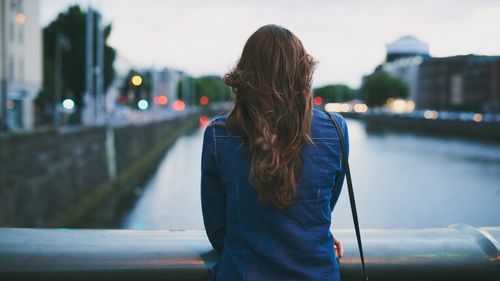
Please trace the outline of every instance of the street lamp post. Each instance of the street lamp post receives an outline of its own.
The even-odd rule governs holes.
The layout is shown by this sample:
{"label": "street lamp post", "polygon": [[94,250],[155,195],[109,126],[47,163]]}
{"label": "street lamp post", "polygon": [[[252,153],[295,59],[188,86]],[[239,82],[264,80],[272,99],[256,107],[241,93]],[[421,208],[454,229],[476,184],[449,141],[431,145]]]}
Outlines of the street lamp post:
{"label": "street lamp post", "polygon": [[62,84],[61,82],[63,78],[62,75],[63,51],[68,50],[72,47],[66,37],[59,33],[56,36],[56,40],[54,52],[54,112],[53,116],[54,120],[54,126],[58,126],[60,122],[59,117],[58,110],[59,104],[61,97],[61,88]]}
{"label": "street lamp post", "polygon": [[96,49],[97,53],[96,82],[96,88],[94,108],[95,110],[95,118],[96,124],[102,124],[103,118],[102,114],[105,112],[104,103],[104,74],[105,76],[104,67],[104,50],[105,46],[104,37],[104,27],[101,13],[96,12],[95,15],[97,19],[97,28]]}
{"label": "street lamp post", "polygon": [[0,47],[1,51],[0,58],[1,69],[0,94],[0,131],[7,130],[7,101],[8,79],[8,66],[7,59],[8,61],[8,56],[7,29],[7,24],[3,24],[7,22],[7,1],[0,1],[0,21],[2,21],[0,27]]}
{"label": "street lamp post", "polygon": [[86,88],[84,102],[85,112],[90,112],[83,115],[86,117],[84,123],[91,123],[95,124],[95,120],[94,109],[90,108],[90,106],[94,107],[95,101],[92,105],[92,99],[94,99],[94,70],[93,66],[94,64],[93,37],[94,21],[93,17],[94,13],[92,7],[89,5],[86,17],[86,57],[85,55],[86,65],[85,71],[86,77]]}

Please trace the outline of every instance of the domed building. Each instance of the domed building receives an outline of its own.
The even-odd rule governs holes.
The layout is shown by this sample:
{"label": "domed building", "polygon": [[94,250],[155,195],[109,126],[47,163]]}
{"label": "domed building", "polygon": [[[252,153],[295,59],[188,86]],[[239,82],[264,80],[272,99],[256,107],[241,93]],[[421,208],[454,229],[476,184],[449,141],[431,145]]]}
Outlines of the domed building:
{"label": "domed building", "polygon": [[386,45],[387,51],[386,58],[386,62],[390,62],[402,58],[420,56],[424,58],[429,58],[429,48],[428,44],[422,41],[411,35],[406,35],[401,37],[395,41]]}
{"label": "domed building", "polygon": [[436,58],[429,55],[429,45],[413,36],[405,35],[393,42],[386,45],[386,61],[377,66],[372,74],[363,77],[362,84],[364,84],[368,77],[379,71],[383,71],[402,80],[408,87],[409,94],[408,99],[413,101],[418,109],[451,110],[500,113],[500,56],[462,55]]}
{"label": "domed building", "polygon": [[386,45],[387,50],[386,57],[386,61],[381,65],[381,69],[391,75],[399,78],[407,84],[409,92],[409,99],[416,103],[418,106],[419,102],[419,91],[418,87],[419,73],[419,66],[425,61],[430,59],[429,50],[429,45],[413,36],[409,35],[405,35],[393,42]]}

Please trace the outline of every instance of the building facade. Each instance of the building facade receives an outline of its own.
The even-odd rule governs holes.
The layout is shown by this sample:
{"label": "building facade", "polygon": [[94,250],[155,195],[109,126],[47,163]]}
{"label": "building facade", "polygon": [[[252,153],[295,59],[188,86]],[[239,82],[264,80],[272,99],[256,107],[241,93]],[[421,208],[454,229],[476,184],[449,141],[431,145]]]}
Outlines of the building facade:
{"label": "building facade", "polygon": [[420,107],[438,110],[457,110],[468,111],[489,112],[496,113],[500,112],[499,95],[500,97],[500,56],[490,56],[462,55],[458,56],[435,58],[424,62],[420,67],[419,88],[420,86]]}
{"label": "building facade", "polygon": [[[2,28],[1,37],[3,44],[1,44],[0,64],[5,66],[6,73],[2,73],[2,77],[6,78],[7,84],[7,92],[6,96],[0,94],[0,99],[5,98],[7,99],[0,102],[5,103],[7,109],[5,122],[9,130],[15,131],[32,129],[34,125],[34,110],[33,103],[41,88],[42,84],[42,31],[39,22],[39,0],[0,0],[0,24]],[[5,117],[4,112],[1,117]]]}
{"label": "building facade", "polygon": [[156,96],[166,96],[168,100],[167,108],[171,109],[174,101],[178,99],[178,88],[180,83],[184,82],[186,74],[179,70],[171,68],[165,68],[157,72],[158,77],[157,81],[157,90],[155,93]]}
{"label": "building facade", "polygon": [[[463,55],[437,58],[429,56],[429,48],[427,44],[412,36],[404,36],[386,46],[387,51],[385,62],[375,68],[375,72],[384,71],[395,77],[399,78],[407,84],[409,91],[409,99],[415,103],[417,109],[427,109],[457,111],[469,111],[495,113],[500,113],[500,56]],[[364,77],[362,84],[366,82],[366,77]]]}
{"label": "building facade", "polygon": [[419,56],[422,57],[429,57],[429,48],[428,44],[422,41],[411,35],[406,35],[399,38],[395,41],[386,45],[386,62],[391,62],[403,58]]}
{"label": "building facade", "polygon": [[391,43],[386,45],[386,60],[382,65],[383,70],[393,76],[401,79],[407,84],[409,92],[409,99],[412,100],[417,106],[419,103],[419,68],[423,61],[430,59],[428,44],[420,40],[413,36],[406,35]]}

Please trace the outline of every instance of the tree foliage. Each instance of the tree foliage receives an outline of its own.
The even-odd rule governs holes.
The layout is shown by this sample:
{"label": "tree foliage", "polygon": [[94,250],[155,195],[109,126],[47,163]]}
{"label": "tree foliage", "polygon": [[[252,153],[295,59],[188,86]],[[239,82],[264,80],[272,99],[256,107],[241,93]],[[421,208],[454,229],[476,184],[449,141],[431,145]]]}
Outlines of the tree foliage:
{"label": "tree foliage", "polygon": [[188,98],[183,96],[184,94],[184,87],[186,87],[186,83],[190,83],[191,87],[195,86],[194,87],[195,99],[195,103],[199,103],[201,97],[206,96],[210,102],[216,102],[229,101],[231,94],[231,89],[222,81],[221,77],[212,75],[195,78],[191,77],[186,77],[187,80],[180,80],[177,89],[177,97],[181,99]]}
{"label": "tree foliage", "polygon": [[361,92],[365,101],[368,106],[380,106],[384,105],[389,98],[405,98],[408,96],[409,92],[407,84],[402,80],[396,77],[391,76],[387,72],[379,70],[368,76],[365,82],[361,88]]}
{"label": "tree foliage", "polygon": [[356,97],[355,91],[346,85],[340,84],[333,84],[315,88],[313,91],[314,96],[318,96],[322,98],[324,103],[337,102],[346,102],[355,99]]}
{"label": "tree foliage", "polygon": [[[61,98],[71,98],[75,101],[77,108],[81,108],[82,101],[82,97],[86,87],[86,12],[82,11],[78,5],[70,6],[67,11],[60,13],[56,19],[43,29],[43,54],[44,66],[43,70],[44,76],[42,91],[37,100],[37,103],[42,106],[52,105],[54,92],[54,67],[56,40],[59,33],[69,41],[70,48],[63,52],[61,77],[60,82],[62,87]],[[104,51],[104,89],[106,90],[111,84],[115,75],[113,65],[116,55],[115,50],[106,44]],[[104,27],[104,43],[112,31],[111,23]],[[94,36],[97,34],[97,20],[94,16]],[[94,48],[97,41],[95,37],[94,40]],[[97,49],[94,49],[94,53],[97,54]],[[94,59],[96,60],[96,55],[94,55]]]}

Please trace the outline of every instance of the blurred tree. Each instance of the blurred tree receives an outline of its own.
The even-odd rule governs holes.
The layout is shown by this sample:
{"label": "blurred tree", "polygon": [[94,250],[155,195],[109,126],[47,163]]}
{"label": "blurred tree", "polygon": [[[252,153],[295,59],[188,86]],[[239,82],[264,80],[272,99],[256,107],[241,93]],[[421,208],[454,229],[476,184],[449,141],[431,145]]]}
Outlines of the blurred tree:
{"label": "blurred tree", "polygon": [[178,81],[177,86],[177,99],[187,102],[188,96],[187,98],[187,94],[185,91],[188,86],[187,84],[189,84],[189,87],[191,87],[191,91],[193,86],[196,87],[196,78],[189,76],[185,76],[180,80]]}
{"label": "blurred tree", "polygon": [[187,81],[183,80],[179,81],[177,89],[177,95],[179,99],[188,98],[183,96],[184,94],[184,88],[189,81],[191,88],[194,84],[195,98],[195,103],[199,105],[201,96],[206,96],[209,102],[229,101],[231,96],[231,89],[222,81],[221,77],[213,75],[203,76],[198,78],[186,77]]}
{"label": "blurred tree", "polygon": [[388,98],[405,98],[409,95],[409,90],[407,84],[402,80],[396,77],[391,76],[386,71],[379,70],[367,77],[365,83],[361,86],[361,91],[363,98],[368,106],[381,106],[385,104]]}
{"label": "blurred tree", "polygon": [[196,79],[196,100],[199,101],[202,96],[205,96],[211,101],[217,102],[222,101],[229,101],[231,96],[231,90],[222,80],[219,76],[204,76]]}
{"label": "blurred tree", "polygon": [[[85,62],[86,50],[86,12],[82,11],[78,5],[74,5],[69,7],[67,11],[60,13],[56,19],[43,29],[43,73],[44,75],[43,88],[36,101],[37,105],[42,111],[47,107],[52,107],[54,90],[54,60],[55,46],[57,35],[60,34],[68,39],[71,48],[63,53],[62,78],[61,82],[62,86],[61,99],[68,98],[74,99],[77,109],[81,111],[82,99],[86,86]],[[106,90],[111,84],[115,76],[113,64],[116,57],[116,53],[114,49],[106,44],[104,51],[104,89]],[[104,43],[111,33],[112,29],[111,23],[104,27]],[[94,16],[94,37],[97,33],[97,20]],[[95,37],[93,43],[97,42]]]}
{"label": "blurred tree", "polygon": [[318,96],[322,98],[324,103],[337,102],[346,102],[355,99],[356,97],[355,91],[346,85],[340,84],[333,84],[315,88],[313,91],[314,97]]}

